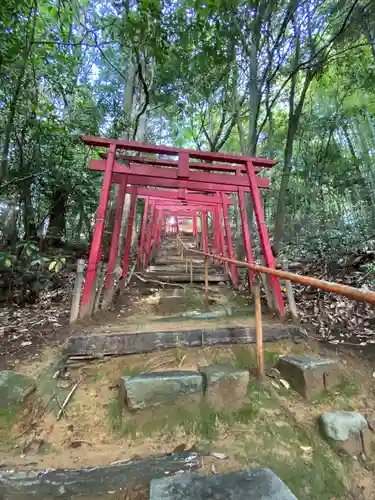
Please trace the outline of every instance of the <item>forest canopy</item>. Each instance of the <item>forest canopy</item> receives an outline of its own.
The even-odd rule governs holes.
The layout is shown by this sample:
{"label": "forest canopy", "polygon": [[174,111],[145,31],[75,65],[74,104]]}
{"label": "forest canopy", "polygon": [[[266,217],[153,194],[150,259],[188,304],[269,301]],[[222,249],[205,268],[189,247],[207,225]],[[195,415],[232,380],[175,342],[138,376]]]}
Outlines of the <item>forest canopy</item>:
{"label": "forest canopy", "polygon": [[0,9],[0,126],[1,136],[0,191],[0,234],[3,257],[18,245],[41,239],[77,242],[91,238],[101,176],[87,171],[87,162],[90,152],[79,139],[80,134],[132,139],[175,146],[262,156],[279,159],[279,163],[270,175],[272,188],[264,196],[266,215],[275,250],[287,248],[318,252],[355,246],[375,237],[374,199],[375,171],[373,159],[375,147],[375,3],[370,0],[206,0],[122,0],[3,0]]}

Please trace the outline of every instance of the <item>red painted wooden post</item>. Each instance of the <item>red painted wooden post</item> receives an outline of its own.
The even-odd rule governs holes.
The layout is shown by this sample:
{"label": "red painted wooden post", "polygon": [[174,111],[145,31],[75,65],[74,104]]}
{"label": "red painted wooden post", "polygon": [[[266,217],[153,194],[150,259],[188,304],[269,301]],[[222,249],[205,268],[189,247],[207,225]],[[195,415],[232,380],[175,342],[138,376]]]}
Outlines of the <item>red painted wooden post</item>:
{"label": "red painted wooden post", "polygon": [[213,211],[214,217],[214,223],[215,221],[213,232],[214,230],[214,236],[216,239],[216,250],[219,255],[222,254],[221,240],[220,235],[221,230],[220,226],[219,215],[218,207],[217,205]]}
{"label": "red painted wooden post", "polygon": [[127,275],[130,254],[132,237],[133,228],[135,211],[137,198],[137,187],[133,185],[131,196],[131,202],[129,212],[125,242],[124,257],[122,271],[122,275],[125,279]]}
{"label": "red painted wooden post", "polygon": [[125,175],[119,187],[117,195],[116,204],[115,219],[113,227],[111,245],[104,286],[103,304],[108,304],[111,297],[111,291],[113,283],[113,275],[118,253],[118,248],[121,226],[127,183],[127,176]]}
{"label": "red painted wooden post", "polygon": [[[245,250],[248,263],[252,264],[254,263],[254,259],[252,251],[251,241],[246,210],[246,206],[244,194],[243,190],[240,188],[238,188],[238,197],[239,207],[242,225],[242,231]],[[251,286],[254,279],[254,273],[248,269],[249,294],[251,291]]]}
{"label": "red painted wooden post", "polygon": [[162,210],[160,210],[159,213],[157,230],[156,241],[156,245],[159,246],[160,246],[161,241],[162,227]]}
{"label": "red painted wooden post", "polygon": [[143,262],[143,258],[145,242],[146,231],[147,227],[148,217],[149,202],[149,198],[148,196],[145,200],[143,216],[141,231],[141,235],[139,248],[138,261],[138,266],[142,268]]}
{"label": "red painted wooden post", "polygon": [[167,228],[168,224],[167,220],[167,216],[164,216],[163,219],[164,224],[164,228],[163,239],[165,239],[167,235]]}
{"label": "red painted wooden post", "polygon": [[81,318],[85,318],[91,315],[92,307],[95,294],[95,280],[98,266],[101,256],[101,248],[109,197],[112,178],[112,174],[116,153],[116,144],[111,144],[109,148],[99,202],[90,253],[89,257],[85,283],[81,300],[80,315]]}
{"label": "red painted wooden post", "polygon": [[197,225],[196,214],[193,214],[192,221],[192,229],[193,235],[196,239],[197,237]]}
{"label": "red painted wooden post", "polygon": [[[225,240],[222,221],[222,206],[217,207],[218,217],[218,221],[219,225],[218,229],[219,231],[220,245],[220,254],[225,257],[228,257],[227,252],[225,244]],[[226,261],[224,264],[225,273],[228,277],[229,271],[228,264]]]}
{"label": "red painted wooden post", "polygon": [[[262,249],[266,266],[275,270],[275,260],[272,251],[268,233],[264,216],[263,208],[254,167],[252,162],[247,162],[246,166],[250,184],[250,188],[257,225]],[[269,280],[275,297],[279,313],[283,317],[285,314],[285,308],[280,285],[279,280],[272,275]]]}
{"label": "red painted wooden post", "polygon": [[153,246],[156,247],[158,243],[158,231],[159,223],[160,211],[158,210],[156,210],[156,214],[155,221],[153,228],[153,233],[152,238]]}
{"label": "red painted wooden post", "polygon": [[201,213],[202,221],[202,231],[203,247],[203,251],[207,253],[209,252],[208,237],[208,228],[207,215],[207,211],[202,209]]}
{"label": "red painted wooden post", "polygon": [[[227,199],[223,192],[221,193],[222,205],[226,238],[228,250],[229,258],[235,260],[235,253],[233,248],[233,244],[230,224],[228,214],[228,205],[226,201]],[[237,269],[235,265],[231,265],[231,276],[234,288],[236,291],[238,288],[238,273]]]}
{"label": "red painted wooden post", "polygon": [[148,228],[147,239],[146,244],[145,255],[144,266],[146,267],[148,264],[151,247],[152,238],[155,220],[156,209],[155,206],[155,201],[151,199],[151,211]]}

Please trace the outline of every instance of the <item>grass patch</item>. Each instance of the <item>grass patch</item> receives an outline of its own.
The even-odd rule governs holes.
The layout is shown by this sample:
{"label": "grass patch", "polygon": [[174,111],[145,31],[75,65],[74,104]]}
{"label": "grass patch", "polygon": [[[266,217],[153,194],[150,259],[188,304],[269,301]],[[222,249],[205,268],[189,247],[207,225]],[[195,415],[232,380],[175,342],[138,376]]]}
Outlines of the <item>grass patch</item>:
{"label": "grass patch", "polygon": [[191,435],[203,441],[213,441],[219,438],[222,431],[238,424],[246,424],[252,421],[258,414],[259,408],[257,404],[250,401],[246,402],[241,408],[234,410],[217,410],[204,403],[190,407],[177,405],[151,408],[135,415],[131,415],[122,409],[121,403],[115,399],[109,404],[108,411],[109,419],[112,430],[116,434],[134,439],[138,436],[148,437],[162,433],[173,436],[177,429],[183,430],[186,435]]}
{"label": "grass patch", "polygon": [[123,376],[133,376],[138,375],[144,372],[145,370],[145,366],[143,365],[138,365],[134,366],[128,366],[123,369]]}
{"label": "grass patch", "polygon": [[12,443],[12,439],[11,432],[12,428],[16,422],[18,416],[23,409],[19,406],[14,406],[10,408],[0,408],[0,447],[4,446],[8,446]]}
{"label": "grass patch", "polygon": [[[234,365],[238,368],[254,372],[257,366],[257,355],[255,346],[232,346],[232,351],[234,359]],[[269,369],[276,365],[278,361],[280,356],[278,352],[264,350],[264,360],[265,368]]]}
{"label": "grass patch", "polygon": [[343,404],[349,402],[351,398],[358,396],[360,393],[360,384],[358,380],[354,377],[343,377],[339,385],[330,391],[324,391],[315,399],[313,403],[318,405],[323,404],[333,404],[338,402],[341,400]]}
{"label": "grass patch", "polygon": [[99,371],[93,372],[95,373],[90,374],[88,378],[89,378],[90,382],[97,382],[101,380],[105,377],[105,373]]}
{"label": "grass patch", "polygon": [[[260,466],[270,468],[280,477],[300,500],[322,500],[343,499],[347,498],[347,491],[344,483],[344,479],[348,473],[347,463],[341,461],[339,457],[335,455],[323,441],[318,438],[311,439],[300,427],[291,425],[287,422],[272,421],[257,424],[257,443],[245,442],[245,455],[241,458],[245,463],[250,461],[255,462]],[[311,452],[304,453],[300,446],[311,446]]]}
{"label": "grass patch", "polygon": [[204,311],[209,311],[209,302],[206,296],[199,290],[192,286],[187,285],[185,289],[185,296],[181,299],[186,305],[187,309],[199,310]]}

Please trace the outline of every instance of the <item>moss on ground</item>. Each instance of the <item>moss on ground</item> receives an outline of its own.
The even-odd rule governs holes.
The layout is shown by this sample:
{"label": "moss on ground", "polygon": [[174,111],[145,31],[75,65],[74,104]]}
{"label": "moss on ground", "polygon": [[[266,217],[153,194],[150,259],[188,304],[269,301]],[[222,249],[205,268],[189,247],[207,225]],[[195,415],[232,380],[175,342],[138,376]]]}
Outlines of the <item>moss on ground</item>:
{"label": "moss on ground", "polygon": [[13,443],[12,430],[13,427],[17,421],[18,417],[22,410],[22,406],[14,406],[7,408],[0,408],[0,444],[1,448],[8,448]]}
{"label": "moss on ground", "polygon": [[[257,424],[257,438],[256,443],[251,439],[247,439],[243,444],[244,451],[241,458],[243,463],[255,462],[259,465],[272,469],[289,487],[299,500],[335,500],[348,498],[348,492],[345,483],[349,470],[347,461],[342,457],[335,455],[328,445],[317,436],[311,437],[300,428],[287,422],[263,421]],[[262,444],[259,446],[259,437]]]}

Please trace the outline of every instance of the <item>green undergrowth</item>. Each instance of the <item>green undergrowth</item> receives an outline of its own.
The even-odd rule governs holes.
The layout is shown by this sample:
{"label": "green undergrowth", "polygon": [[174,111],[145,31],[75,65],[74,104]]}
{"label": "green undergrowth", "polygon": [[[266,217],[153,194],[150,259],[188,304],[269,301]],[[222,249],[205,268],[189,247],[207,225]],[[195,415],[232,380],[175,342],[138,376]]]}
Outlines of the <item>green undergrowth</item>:
{"label": "green undergrowth", "polygon": [[358,396],[360,393],[360,382],[357,378],[353,377],[343,377],[339,385],[329,391],[324,391],[312,402],[317,405],[324,404],[329,404],[333,405],[337,410],[340,405],[344,407],[350,403],[351,398]]}
{"label": "green undergrowth", "polygon": [[[236,367],[241,369],[248,370],[252,372],[256,371],[257,363],[257,357],[256,348],[253,344],[248,346],[233,346],[231,350],[233,357],[233,362]],[[274,367],[277,363],[279,359],[279,353],[265,350],[264,353],[264,360],[265,368],[268,369]]]}
{"label": "green undergrowth", "polygon": [[348,493],[344,482],[349,473],[349,466],[348,459],[337,456],[319,436],[308,434],[298,426],[283,420],[278,421],[273,419],[272,421],[264,421],[257,423],[257,435],[244,440],[243,451],[239,458],[243,464],[255,463],[259,466],[270,468],[286,483],[299,500],[335,500],[348,498]]}
{"label": "green undergrowth", "polygon": [[9,408],[0,408],[0,447],[9,447],[12,443],[12,429],[17,420],[19,415],[22,410],[22,408],[18,406],[13,406]]}

